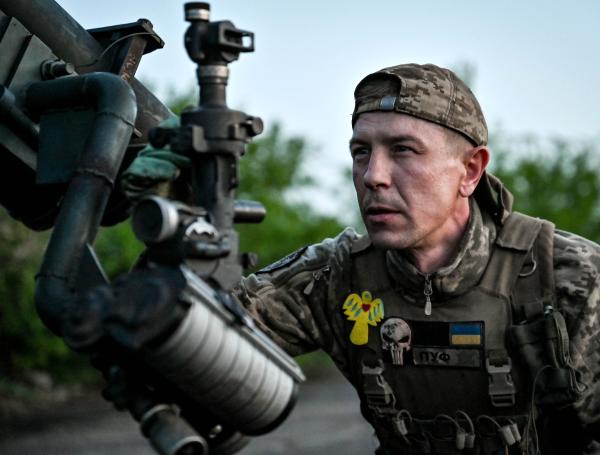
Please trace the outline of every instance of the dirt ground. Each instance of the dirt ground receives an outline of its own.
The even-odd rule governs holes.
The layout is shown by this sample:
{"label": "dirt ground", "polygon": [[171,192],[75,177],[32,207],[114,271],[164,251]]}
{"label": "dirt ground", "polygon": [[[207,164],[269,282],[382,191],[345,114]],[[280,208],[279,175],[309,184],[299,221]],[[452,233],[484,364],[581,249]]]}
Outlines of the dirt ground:
{"label": "dirt ground", "polygon": [[[151,455],[155,453],[141,434],[137,425],[127,414],[118,412],[96,395],[79,398],[69,405],[52,406],[24,419],[2,423],[0,430],[0,454],[5,455],[134,455]],[[322,454],[333,455],[361,455],[373,453],[375,445],[369,425],[360,416],[357,397],[354,391],[337,372],[312,380],[301,386],[298,402],[291,416],[273,432],[255,439],[240,453],[244,455],[275,455],[279,454],[294,455]]]}

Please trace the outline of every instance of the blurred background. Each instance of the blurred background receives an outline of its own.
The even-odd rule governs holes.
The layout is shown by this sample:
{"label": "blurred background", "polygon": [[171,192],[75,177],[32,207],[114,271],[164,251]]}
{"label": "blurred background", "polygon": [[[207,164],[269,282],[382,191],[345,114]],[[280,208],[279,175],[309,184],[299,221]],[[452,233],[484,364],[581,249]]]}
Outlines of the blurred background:
{"label": "blurred background", "polygon": [[[256,53],[244,55],[233,65],[228,94],[230,106],[264,118],[267,131],[251,144],[242,163],[240,197],[263,201],[269,213],[262,225],[241,227],[242,250],[257,252],[263,266],[302,246],[336,234],[347,224],[361,229],[349,175],[348,145],[354,86],[366,74],[401,62],[433,63],[453,69],[471,86],[482,106],[488,122],[492,155],[491,170],[515,193],[516,209],[554,221],[558,227],[600,242],[600,178],[598,174],[600,127],[600,3],[591,1],[482,2],[471,0],[457,2],[355,1],[338,2],[254,0],[223,0],[212,3],[212,20],[227,19],[256,34]],[[0,439],[16,435],[34,414],[45,429],[52,418],[44,409],[75,406],[72,400],[99,386],[98,374],[88,366],[87,360],[68,352],[61,341],[50,335],[35,315],[33,304],[33,282],[49,233],[33,233],[10,219],[2,209],[0,219]],[[148,18],[167,45],[144,58],[136,75],[176,112],[197,101],[194,67],[183,47],[183,2],[151,0],[87,2],[60,0],[60,4],[87,29]],[[339,404],[338,412],[353,413],[346,424],[329,433],[331,441],[354,441],[356,432],[367,432],[366,427],[356,427],[359,417],[352,391],[330,379],[331,364],[320,355],[300,359],[310,375],[338,391],[324,393]],[[127,270],[142,249],[127,222],[102,230],[95,247],[111,278]],[[282,453],[290,444],[273,445],[261,453]],[[311,413],[302,407],[296,419],[310,420]],[[28,448],[18,453],[37,453]],[[52,453],[67,453],[63,447]]]}

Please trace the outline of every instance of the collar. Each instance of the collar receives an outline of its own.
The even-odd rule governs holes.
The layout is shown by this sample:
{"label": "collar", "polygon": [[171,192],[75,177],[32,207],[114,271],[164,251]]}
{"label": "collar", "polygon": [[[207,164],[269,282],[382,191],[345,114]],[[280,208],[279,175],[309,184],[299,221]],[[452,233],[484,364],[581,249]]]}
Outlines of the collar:
{"label": "collar", "polygon": [[458,247],[455,255],[449,264],[429,274],[424,274],[417,269],[408,257],[399,250],[389,250],[386,254],[387,267],[394,286],[409,300],[421,305],[425,300],[424,291],[429,283],[432,290],[431,299],[434,304],[465,293],[477,284],[481,278],[489,260],[496,235],[496,227],[491,217],[479,209],[478,204],[471,198],[470,205],[470,216],[466,231]]}

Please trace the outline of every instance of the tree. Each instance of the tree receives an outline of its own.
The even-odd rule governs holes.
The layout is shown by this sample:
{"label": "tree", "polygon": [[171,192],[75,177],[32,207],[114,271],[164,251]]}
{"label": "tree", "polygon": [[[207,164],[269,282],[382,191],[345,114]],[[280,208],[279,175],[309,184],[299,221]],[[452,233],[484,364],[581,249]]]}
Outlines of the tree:
{"label": "tree", "polygon": [[0,377],[13,376],[32,368],[46,368],[65,356],[66,348],[61,341],[51,335],[37,316],[34,306],[34,293],[33,278],[41,262],[41,253],[48,238],[47,234],[33,233],[16,221],[10,218],[3,208],[0,213]]}
{"label": "tree", "polygon": [[314,207],[305,202],[292,202],[290,196],[301,189],[317,185],[314,181],[301,172],[301,166],[310,153],[304,140],[296,137],[284,138],[279,125],[275,124],[264,136],[250,144],[245,155],[241,161],[241,184],[239,191],[239,198],[257,200],[264,204],[267,209],[267,217],[260,226],[238,226],[241,238],[241,249],[258,252],[262,266],[270,263],[298,248],[321,240],[339,233],[343,226],[335,217],[318,214]]}
{"label": "tree", "polygon": [[493,160],[492,172],[501,179],[515,197],[515,209],[531,215],[550,220],[556,224],[557,228],[573,232],[598,242],[600,241],[600,177],[597,170],[600,159],[600,150],[591,142],[576,142],[558,138],[543,140],[528,136],[517,138],[510,138],[505,135],[492,137],[491,144]]}

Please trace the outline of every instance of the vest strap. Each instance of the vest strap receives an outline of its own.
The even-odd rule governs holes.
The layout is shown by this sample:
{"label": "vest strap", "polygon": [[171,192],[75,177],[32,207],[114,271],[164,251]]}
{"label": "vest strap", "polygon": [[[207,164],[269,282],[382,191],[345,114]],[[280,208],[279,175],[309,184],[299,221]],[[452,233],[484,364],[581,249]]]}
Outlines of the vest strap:
{"label": "vest strap", "polygon": [[551,222],[543,221],[537,239],[518,277],[513,290],[513,309],[515,322],[520,323],[527,321],[533,321],[540,318],[553,306],[555,290],[553,261],[554,251],[554,226]]}
{"label": "vest strap", "polygon": [[[521,320],[521,313],[536,315],[543,312],[543,305],[541,297],[544,293],[539,290],[540,270],[538,257],[546,254],[536,254],[542,233],[547,233],[549,227],[550,236],[543,236],[544,248],[547,240],[552,241],[553,227],[550,223],[513,211],[506,219],[496,240],[496,247],[482,281],[483,286],[503,296],[511,296],[511,301],[515,302],[514,295],[518,296],[517,302],[524,304],[517,313],[513,304],[513,320],[516,312]],[[506,350],[500,349],[494,349],[487,352],[486,365],[489,381],[488,393],[493,407],[510,407],[516,404],[516,390],[512,376],[512,363]],[[522,286],[524,279],[529,286]],[[544,262],[544,269],[548,263]]]}
{"label": "vest strap", "polygon": [[512,212],[506,220],[496,241],[497,245],[505,248],[523,251],[528,251],[532,246],[540,231],[543,221],[538,218],[534,218],[518,212]]}
{"label": "vest strap", "polygon": [[532,257],[529,266],[524,272],[532,274],[537,270],[537,263],[533,258],[533,246],[542,228],[544,221],[513,211],[506,220],[496,240],[496,246],[482,280],[482,286],[492,290],[501,295],[511,295],[519,276],[523,273],[524,266],[529,257]]}
{"label": "vest strap", "polygon": [[489,350],[486,359],[486,368],[489,379],[489,384],[488,391],[493,407],[510,407],[515,405],[516,401],[516,389],[511,375],[512,367],[512,363],[506,350]]}

